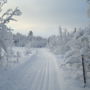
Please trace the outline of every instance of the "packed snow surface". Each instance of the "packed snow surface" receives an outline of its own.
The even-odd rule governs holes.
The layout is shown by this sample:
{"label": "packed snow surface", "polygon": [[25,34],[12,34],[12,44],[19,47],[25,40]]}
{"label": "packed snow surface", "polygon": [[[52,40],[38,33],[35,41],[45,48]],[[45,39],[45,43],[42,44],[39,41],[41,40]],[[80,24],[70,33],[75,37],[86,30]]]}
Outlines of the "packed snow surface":
{"label": "packed snow surface", "polygon": [[56,60],[55,56],[47,49],[37,49],[35,54],[31,56],[30,55],[30,59],[29,57],[27,61],[22,64],[21,64],[17,67],[4,73],[3,76],[2,80],[0,84],[0,90],[61,90],[60,87],[60,81],[59,76],[60,78],[58,66]]}
{"label": "packed snow surface", "polygon": [[[68,72],[67,70],[62,68],[63,59],[64,58],[60,56],[58,57],[55,55],[49,50],[45,48],[40,48],[42,49],[32,49],[33,53],[30,53],[32,54],[25,56],[27,57],[22,57],[17,64],[17,65],[9,67],[9,65],[6,69],[0,68],[0,90],[90,90],[90,87],[83,88],[83,81],[79,82],[78,81],[77,79],[75,80],[72,79],[72,76],[73,78],[75,73],[72,73],[74,74]],[[69,76],[71,77],[68,77]]]}

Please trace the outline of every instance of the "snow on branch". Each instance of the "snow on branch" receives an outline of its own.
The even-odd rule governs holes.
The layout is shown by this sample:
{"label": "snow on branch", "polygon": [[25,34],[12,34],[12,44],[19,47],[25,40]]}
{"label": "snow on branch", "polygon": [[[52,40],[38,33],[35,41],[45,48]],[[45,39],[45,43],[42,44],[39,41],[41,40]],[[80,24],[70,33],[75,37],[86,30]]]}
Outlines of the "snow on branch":
{"label": "snow on branch", "polygon": [[11,21],[18,21],[12,17],[15,16],[20,16],[22,13],[19,8],[15,8],[13,11],[13,9],[9,9],[2,15],[1,19],[1,23],[4,24],[5,24]]}
{"label": "snow on branch", "polygon": [[7,3],[7,0],[0,0],[0,13],[2,10],[3,5]]}

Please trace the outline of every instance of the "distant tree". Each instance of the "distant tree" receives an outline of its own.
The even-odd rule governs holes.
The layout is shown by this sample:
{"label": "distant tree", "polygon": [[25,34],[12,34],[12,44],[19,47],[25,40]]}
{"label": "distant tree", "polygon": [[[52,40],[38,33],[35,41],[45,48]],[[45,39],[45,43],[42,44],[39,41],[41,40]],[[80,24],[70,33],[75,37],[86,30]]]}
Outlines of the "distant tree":
{"label": "distant tree", "polygon": [[60,26],[59,29],[60,38],[61,40],[63,35],[61,34],[63,34],[62,29]]}
{"label": "distant tree", "polygon": [[29,33],[29,36],[33,36],[33,32],[31,30]]}
{"label": "distant tree", "polygon": [[13,38],[15,46],[22,47],[24,47],[27,42],[27,37],[26,36],[19,33],[17,33],[13,35]]}
{"label": "distant tree", "polygon": [[77,29],[75,26],[74,31],[75,34],[77,30]]}
{"label": "distant tree", "polygon": [[33,32],[31,31],[29,31],[28,38],[30,40],[32,40],[33,36]]}

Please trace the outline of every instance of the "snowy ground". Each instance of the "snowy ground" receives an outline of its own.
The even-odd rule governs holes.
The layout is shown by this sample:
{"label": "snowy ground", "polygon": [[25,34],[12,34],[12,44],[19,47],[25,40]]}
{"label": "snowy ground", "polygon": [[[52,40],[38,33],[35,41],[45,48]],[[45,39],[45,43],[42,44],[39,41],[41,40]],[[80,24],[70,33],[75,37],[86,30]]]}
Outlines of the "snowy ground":
{"label": "snowy ground", "polygon": [[[73,82],[69,77],[67,80],[66,76],[67,72],[63,71],[63,70],[60,66],[60,62],[62,62],[62,57],[57,58],[54,54],[49,51],[48,49],[42,48],[43,49],[38,49],[34,50],[35,52],[31,55],[29,55],[23,58],[25,60],[21,60],[18,65],[15,68],[11,69],[10,68],[6,70],[0,69],[0,90],[89,90],[89,88],[87,88],[83,89],[82,85],[77,87],[77,83],[76,85],[75,82]],[[23,63],[20,63],[21,62],[23,61]],[[59,64],[58,61],[58,59],[59,60]]]}

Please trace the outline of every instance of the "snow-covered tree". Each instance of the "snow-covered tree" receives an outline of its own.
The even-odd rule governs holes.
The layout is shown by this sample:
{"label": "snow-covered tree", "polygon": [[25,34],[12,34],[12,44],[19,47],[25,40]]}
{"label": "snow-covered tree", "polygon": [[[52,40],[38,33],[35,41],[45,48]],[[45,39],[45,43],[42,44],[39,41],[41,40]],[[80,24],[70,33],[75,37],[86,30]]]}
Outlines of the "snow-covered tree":
{"label": "snow-covered tree", "polygon": [[[11,48],[13,40],[13,36],[10,28],[8,28],[6,24],[13,20],[13,21],[17,21],[12,17],[15,16],[20,16],[21,15],[21,11],[17,8],[16,7],[13,11],[13,9],[9,9],[4,13],[0,16],[0,56],[2,56],[2,50],[4,50],[7,54],[8,52],[9,46]],[[7,0],[0,0],[0,13],[2,11],[2,7],[7,3]]]}
{"label": "snow-covered tree", "polygon": [[33,32],[31,31],[29,31],[28,37],[27,37],[29,41],[30,39],[30,42],[33,38]]}
{"label": "snow-covered tree", "polygon": [[69,31],[68,33],[66,29],[61,29],[63,28],[59,27],[59,35],[57,36],[53,36],[49,37],[48,42],[49,40],[49,45],[48,43],[49,49],[50,47],[52,51],[57,54],[63,54],[67,51],[69,50],[69,45],[68,47],[67,43],[70,39],[71,34],[70,36]]}

